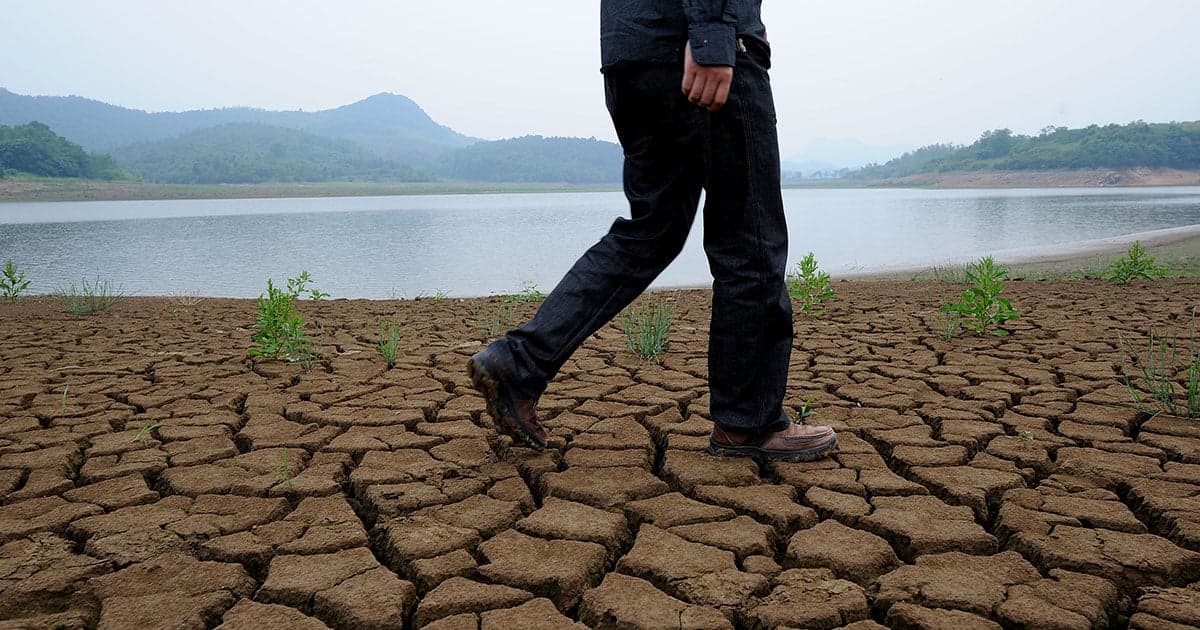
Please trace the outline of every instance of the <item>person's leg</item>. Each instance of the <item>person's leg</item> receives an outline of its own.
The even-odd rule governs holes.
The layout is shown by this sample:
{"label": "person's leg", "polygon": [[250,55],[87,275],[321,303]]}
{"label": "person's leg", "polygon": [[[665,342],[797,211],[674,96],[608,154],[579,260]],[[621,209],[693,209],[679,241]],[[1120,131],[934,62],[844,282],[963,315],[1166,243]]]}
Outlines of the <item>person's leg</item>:
{"label": "person's leg", "polygon": [[[544,441],[530,405],[580,344],[640,295],[681,251],[694,220],[704,176],[704,160],[707,114],[687,101],[681,92],[682,70],[661,64],[613,71],[605,77],[606,101],[625,155],[623,178],[632,218],[616,220],[607,234],[584,254],[548,296],[532,320],[498,340],[472,359],[472,378],[489,401],[489,410],[501,425],[513,427],[534,443]],[[511,399],[511,404],[493,404],[500,399]]]}
{"label": "person's leg", "polygon": [[712,420],[731,431],[762,433],[785,429],[790,421],[782,407],[793,340],[791,301],[786,288],[787,230],[780,188],[780,166],[773,100],[767,73],[769,59],[766,49],[752,48],[738,56],[729,102],[711,118],[711,160],[706,185],[706,201],[704,209],[705,247],[714,279],[709,351]]}

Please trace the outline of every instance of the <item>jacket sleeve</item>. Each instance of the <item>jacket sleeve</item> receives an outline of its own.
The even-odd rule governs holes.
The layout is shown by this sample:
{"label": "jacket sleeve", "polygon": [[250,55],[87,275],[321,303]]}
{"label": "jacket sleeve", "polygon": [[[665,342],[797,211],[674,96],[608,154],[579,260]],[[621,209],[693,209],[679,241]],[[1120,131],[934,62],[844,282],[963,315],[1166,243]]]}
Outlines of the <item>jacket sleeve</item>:
{"label": "jacket sleeve", "polygon": [[736,62],[736,29],[737,17],[733,6],[741,0],[682,0],[689,27],[689,39],[693,57],[698,64],[709,66],[734,66]]}

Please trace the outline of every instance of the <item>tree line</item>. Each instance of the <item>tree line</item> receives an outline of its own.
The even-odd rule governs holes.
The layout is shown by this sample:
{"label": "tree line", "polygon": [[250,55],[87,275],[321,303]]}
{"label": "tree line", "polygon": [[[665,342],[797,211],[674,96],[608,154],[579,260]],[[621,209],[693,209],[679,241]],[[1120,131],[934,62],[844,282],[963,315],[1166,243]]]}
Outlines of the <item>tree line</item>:
{"label": "tree line", "polygon": [[1126,125],[1092,125],[1086,128],[1046,127],[1037,135],[1019,135],[1006,128],[988,131],[971,145],[934,144],[907,153],[882,165],[870,165],[854,173],[850,177],[865,179],[886,179],[933,172],[995,170],[1051,170],[1093,168],[1125,168],[1144,167],[1200,170],[1200,122],[1174,123],[1149,123],[1137,121]]}
{"label": "tree line", "polygon": [[57,134],[46,125],[35,121],[24,125],[8,126],[0,125],[0,177],[22,174],[46,177],[57,177],[103,179],[117,179],[127,176],[110,155],[87,152],[80,146]]}

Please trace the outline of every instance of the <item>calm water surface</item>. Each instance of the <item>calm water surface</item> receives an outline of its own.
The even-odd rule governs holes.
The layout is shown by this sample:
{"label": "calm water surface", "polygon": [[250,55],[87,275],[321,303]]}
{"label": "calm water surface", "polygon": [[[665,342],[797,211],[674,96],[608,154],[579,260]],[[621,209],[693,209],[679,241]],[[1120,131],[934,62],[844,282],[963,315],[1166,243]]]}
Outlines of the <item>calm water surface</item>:
{"label": "calm water surface", "polygon": [[[621,193],[549,193],[301,199],[22,203],[0,203],[0,263],[9,257],[27,270],[35,292],[49,293],[65,282],[99,274],[135,295],[197,293],[210,296],[257,297],[269,276],[279,281],[308,269],[318,287],[336,297],[391,298],[443,292],[458,296],[513,292],[532,282],[546,292],[627,207]],[[1163,189],[947,190],[785,190],[793,263],[811,250],[831,273],[940,265],[975,257],[1200,223],[1200,187]],[[659,279],[656,286],[705,285],[710,281],[702,246],[702,216],[698,220],[684,252]]]}

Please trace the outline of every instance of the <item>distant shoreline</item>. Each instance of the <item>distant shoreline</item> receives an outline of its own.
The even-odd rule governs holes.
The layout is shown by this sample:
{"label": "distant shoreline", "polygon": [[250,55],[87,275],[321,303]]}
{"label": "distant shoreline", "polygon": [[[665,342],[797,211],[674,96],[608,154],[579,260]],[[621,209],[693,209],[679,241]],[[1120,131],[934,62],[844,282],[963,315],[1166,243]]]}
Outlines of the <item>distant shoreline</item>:
{"label": "distant shoreline", "polygon": [[614,184],[500,183],[474,182],[329,182],[307,183],[219,184],[157,184],[129,181],[107,181],[63,179],[0,179],[0,202],[119,201],[292,198],[395,196],[473,194],[619,191],[621,186]]}
{"label": "distant shoreline", "polygon": [[[1010,267],[1012,277],[1054,277],[1082,273],[1093,273],[1107,268],[1112,262],[1126,254],[1129,247],[1138,242],[1162,264],[1174,267],[1189,267],[1200,258],[1200,225],[1184,226],[1060,244],[994,251],[995,260]],[[834,279],[857,280],[915,280],[937,276],[940,270],[963,267],[979,257],[969,259],[948,260],[936,266],[911,266],[836,274]]]}
{"label": "distant shoreline", "polygon": [[[583,192],[620,192],[620,184],[442,182],[339,182],[239,184],[158,184],[140,182],[37,178],[0,179],[0,202],[119,201],[340,197]],[[1067,171],[998,171],[925,174],[886,180],[807,180],[784,182],[783,189],[868,189],[873,188],[958,189],[1085,188],[1123,188],[1200,186],[1200,172],[1171,169],[1078,169]]]}

